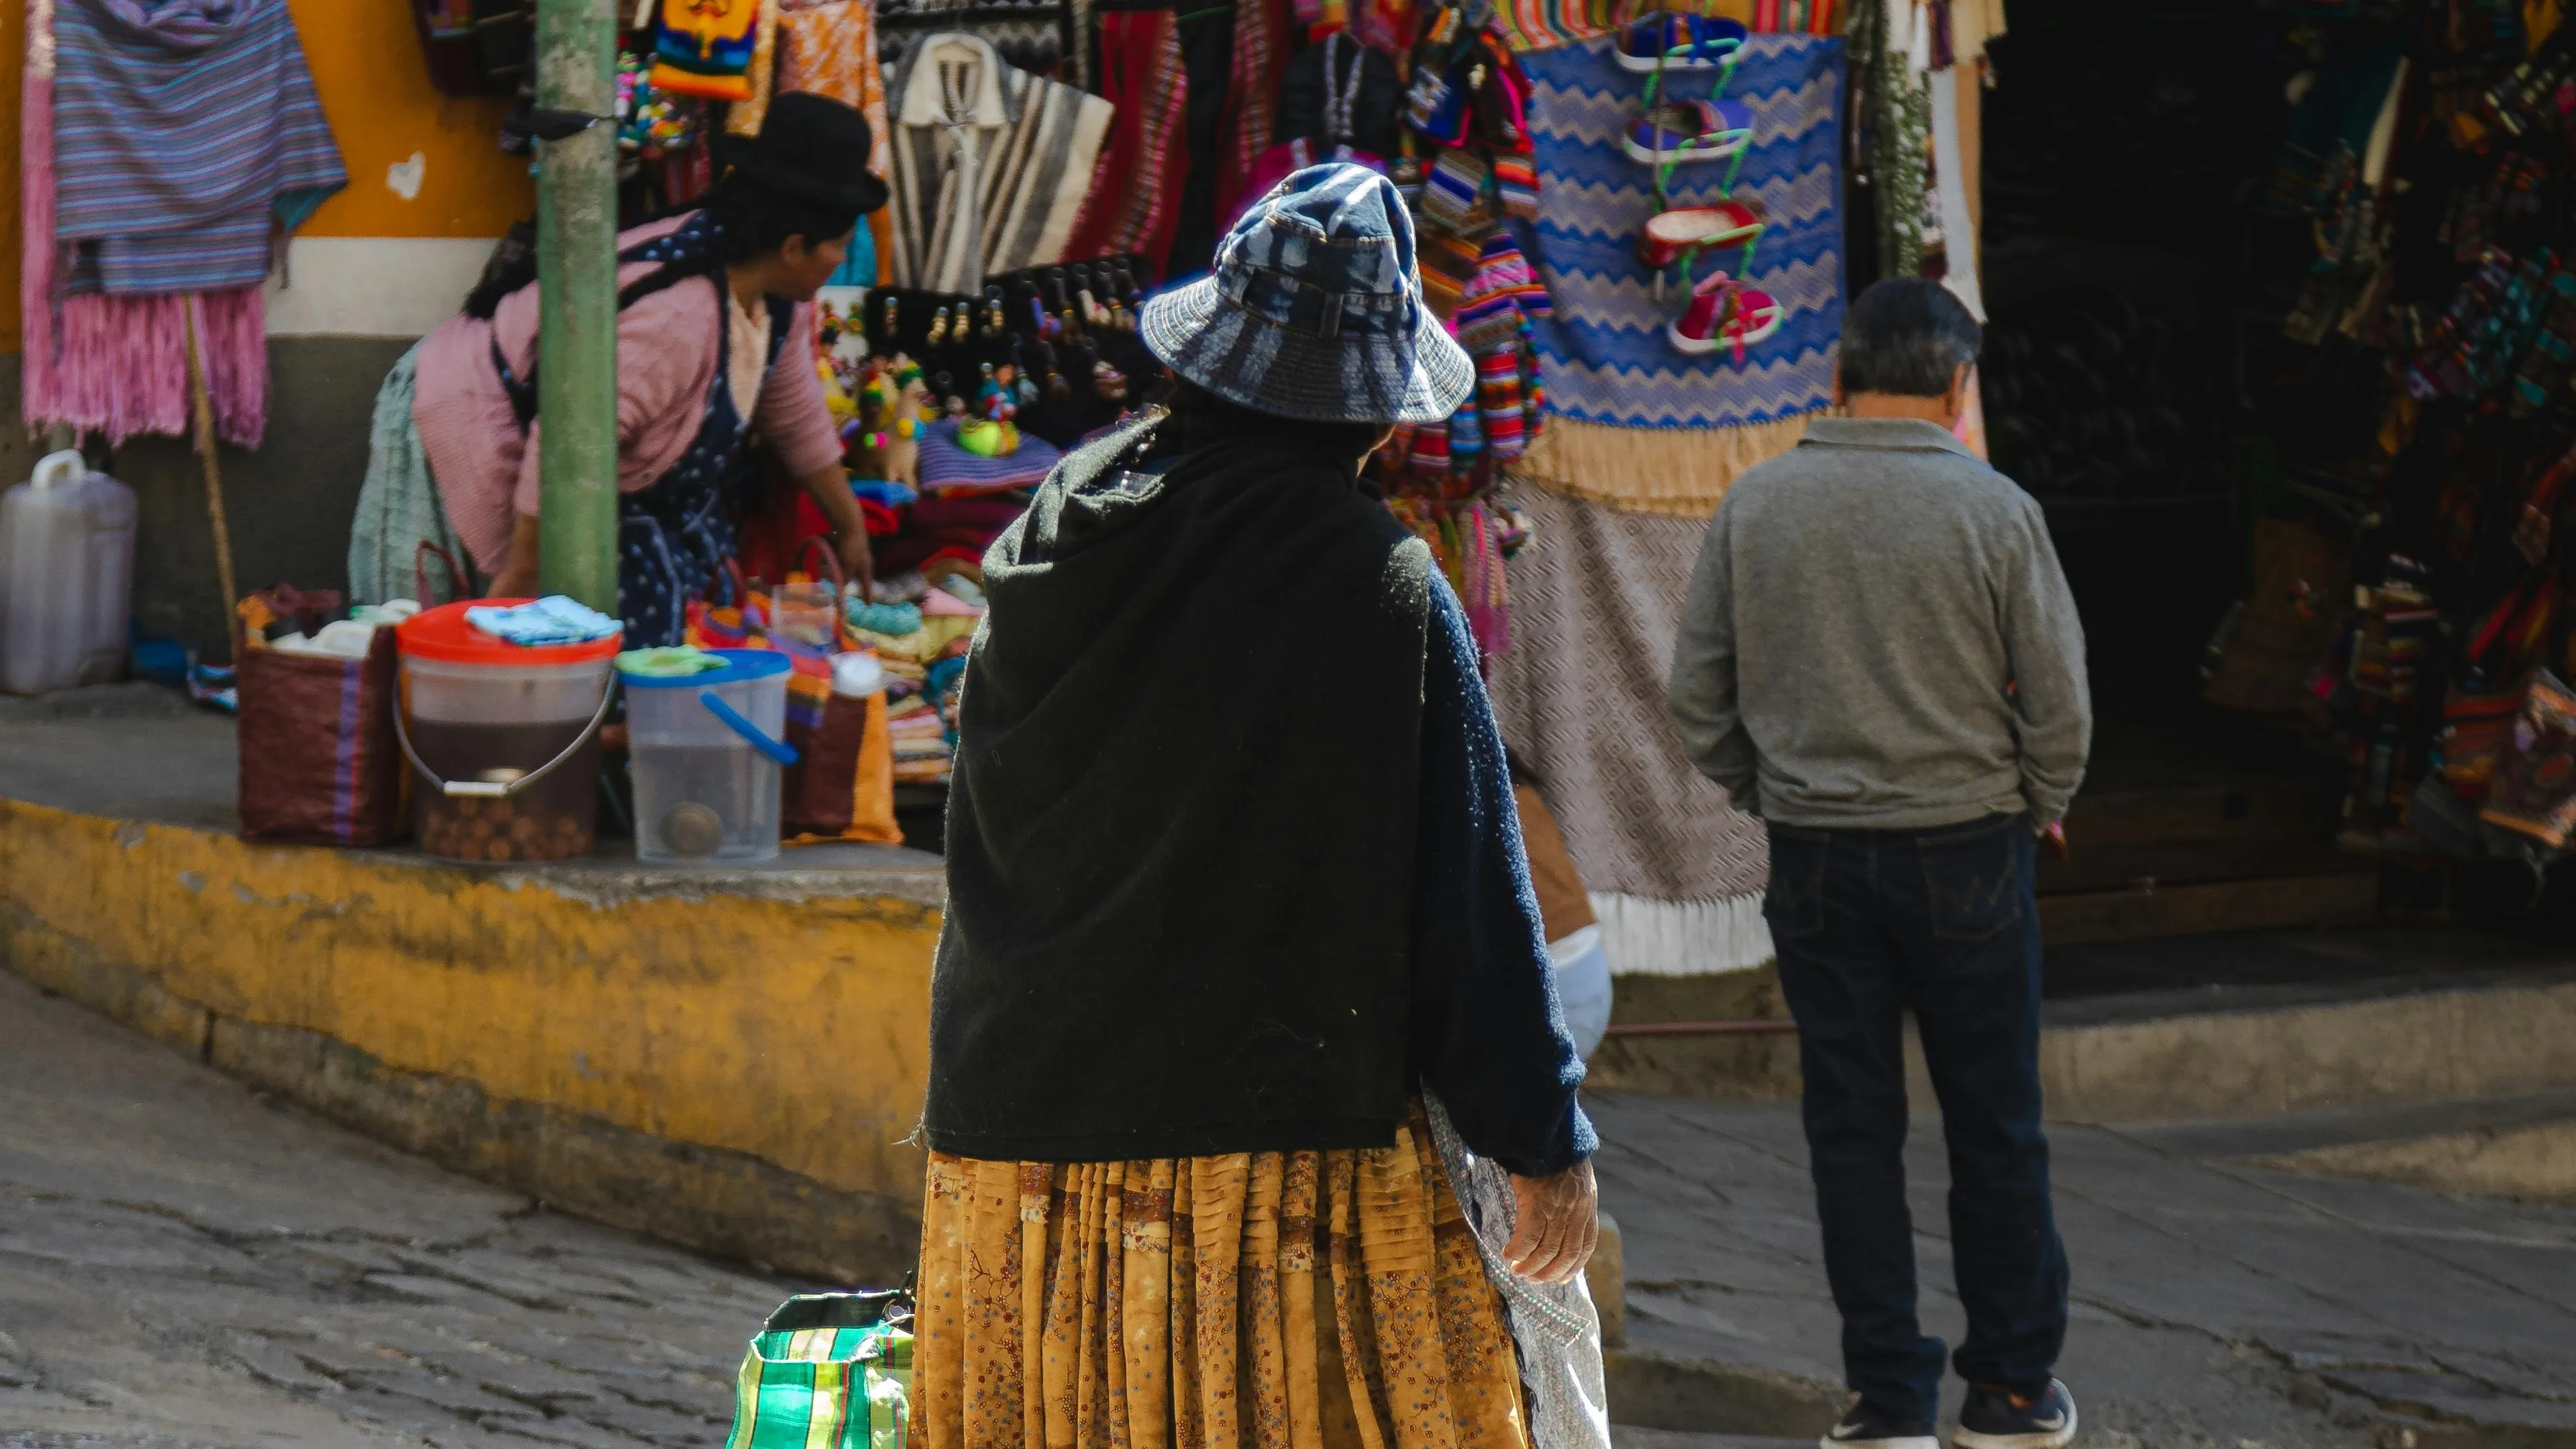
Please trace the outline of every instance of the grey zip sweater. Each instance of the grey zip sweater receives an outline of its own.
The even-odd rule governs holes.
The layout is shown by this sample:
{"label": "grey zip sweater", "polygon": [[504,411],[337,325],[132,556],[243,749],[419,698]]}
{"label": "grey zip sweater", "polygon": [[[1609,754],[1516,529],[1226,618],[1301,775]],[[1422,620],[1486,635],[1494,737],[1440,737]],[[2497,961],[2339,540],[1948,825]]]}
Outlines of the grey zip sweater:
{"label": "grey zip sweater", "polygon": [[1679,623],[1668,705],[1688,757],[1741,807],[1777,824],[1858,829],[1919,829],[2026,811],[2036,828],[2060,820],[2082,777],[2092,730],[2082,630],[2037,502],[1930,421],[1818,418],[1792,452],[1750,470],[1733,484],[1711,523]]}

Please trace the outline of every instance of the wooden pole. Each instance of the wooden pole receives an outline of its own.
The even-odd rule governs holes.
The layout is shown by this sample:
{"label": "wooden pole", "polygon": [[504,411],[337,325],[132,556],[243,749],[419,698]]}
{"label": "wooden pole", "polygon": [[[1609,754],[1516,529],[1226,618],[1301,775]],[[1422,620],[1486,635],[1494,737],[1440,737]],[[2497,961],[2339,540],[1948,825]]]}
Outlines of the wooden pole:
{"label": "wooden pole", "polygon": [[214,413],[202,352],[198,299],[191,295],[184,307],[188,368],[194,418],[195,442],[205,477],[209,514],[215,550],[229,663],[238,661],[240,647],[235,568],[219,464]]}

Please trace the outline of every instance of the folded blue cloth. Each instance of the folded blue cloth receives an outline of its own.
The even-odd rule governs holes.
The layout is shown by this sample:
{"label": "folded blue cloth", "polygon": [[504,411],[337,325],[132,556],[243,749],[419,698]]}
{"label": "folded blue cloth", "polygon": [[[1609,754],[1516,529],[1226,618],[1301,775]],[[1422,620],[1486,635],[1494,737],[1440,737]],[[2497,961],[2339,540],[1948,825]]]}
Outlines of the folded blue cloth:
{"label": "folded blue cloth", "polygon": [[922,626],[922,611],[917,605],[906,603],[867,603],[852,599],[846,607],[847,620],[851,627],[899,639],[918,631]]}
{"label": "folded blue cloth", "polygon": [[920,437],[918,464],[920,483],[924,489],[958,492],[1004,491],[1039,484],[1062,457],[1062,452],[1041,438],[1023,433],[1019,449],[1006,457],[988,458],[966,451],[958,441],[958,424],[952,420],[932,424]]}
{"label": "folded blue cloth", "polygon": [[850,484],[853,494],[861,499],[875,502],[890,508],[906,507],[917,501],[918,491],[905,484],[889,480],[867,479],[853,479]]}
{"label": "folded blue cloth", "polygon": [[576,644],[611,637],[622,630],[619,621],[565,596],[557,595],[514,606],[479,606],[467,609],[466,620],[473,628],[514,645],[536,647]]}

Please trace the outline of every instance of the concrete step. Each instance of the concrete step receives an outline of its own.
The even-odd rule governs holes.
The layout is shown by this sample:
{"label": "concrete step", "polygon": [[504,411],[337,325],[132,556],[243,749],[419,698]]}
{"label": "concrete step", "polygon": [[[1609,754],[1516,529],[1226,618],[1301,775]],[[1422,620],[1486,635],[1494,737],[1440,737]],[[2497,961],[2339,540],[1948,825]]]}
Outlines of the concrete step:
{"label": "concrete step", "polygon": [[1700,1435],[1755,1436],[1726,1442],[1766,1445],[1792,1436],[1811,1435],[1835,1421],[1846,1396],[1834,1386],[1812,1378],[1752,1364],[1681,1356],[1649,1349],[1631,1348],[1606,1352],[1604,1361],[1610,1416],[1614,1424],[1669,1433],[1691,1444],[1648,1438],[1630,1440],[1630,1449],[1717,1449],[1695,1442]]}
{"label": "concrete step", "polygon": [[[2576,1087],[2576,954],[2522,943],[2438,932],[2326,932],[2292,937],[2296,950],[2264,937],[2159,945],[2131,967],[2101,956],[2083,962],[2091,979],[2120,986],[2188,979],[2194,950],[2219,983],[2129,990],[2048,1002],[2043,1011],[2042,1074],[2052,1119],[2103,1123],[2226,1120],[2335,1109],[2497,1098]],[[1600,1088],[1721,1099],[1794,1097],[1798,1089],[1796,1036],[1789,1029],[1636,1034],[1678,1021],[1786,1021],[1768,971],[1709,989],[1746,1016],[1647,1016],[1692,1008],[1689,993],[1674,984],[1630,995],[1626,978],[1611,1037],[1593,1060],[1589,1083]],[[2480,1152],[2497,1172],[2548,1172],[2561,1150],[2546,1132]],[[1916,1053],[1914,1099],[1928,1108],[1933,1099]],[[2427,1150],[2465,1162],[2471,1144]]]}
{"label": "concrete step", "polygon": [[2176,884],[2150,877],[2117,888],[2041,896],[2039,904],[2044,936],[2052,945],[2061,946],[2358,923],[2371,919],[2378,910],[2379,878],[2375,868],[2322,873]]}
{"label": "concrete step", "polygon": [[1812,1437],[1782,1438],[1723,1433],[1699,1433],[1648,1428],[1613,1421],[1610,1438],[1612,1449],[1808,1449],[1818,1441]]}
{"label": "concrete step", "polygon": [[2199,1123],[2132,1133],[2158,1145],[2194,1157],[2232,1159],[2253,1166],[2413,1185],[2446,1192],[2553,1203],[2576,1203],[2576,1087],[2501,1098],[2332,1111],[2245,1123]]}
{"label": "concrete step", "polygon": [[2258,779],[2159,790],[2085,791],[2071,809],[2066,828],[2074,849],[2065,860],[2043,859],[2038,868],[2038,887],[2043,895],[2124,889],[2145,881],[2175,884],[2337,873],[2354,867],[2333,849],[2336,799],[2312,778]]}

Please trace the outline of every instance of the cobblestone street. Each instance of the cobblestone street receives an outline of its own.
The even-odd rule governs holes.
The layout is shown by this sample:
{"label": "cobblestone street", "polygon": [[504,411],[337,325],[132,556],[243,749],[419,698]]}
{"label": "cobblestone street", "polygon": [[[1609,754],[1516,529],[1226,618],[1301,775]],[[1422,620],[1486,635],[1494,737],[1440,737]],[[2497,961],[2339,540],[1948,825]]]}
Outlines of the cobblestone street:
{"label": "cobblestone street", "polygon": [[[9,974],[0,973],[0,1449],[472,1449],[721,1445],[743,1341],[793,1284],[644,1242],[451,1175],[278,1102]],[[2076,1265],[2076,1313],[2064,1363],[2100,1449],[2391,1449],[2576,1443],[2576,1210],[2276,1170],[2257,1159],[2301,1144],[2312,1123],[2258,1121],[2124,1132],[2062,1125],[2053,1131],[2059,1213]],[[1604,1134],[1603,1197],[1625,1229],[1630,1347],[1743,1383],[1798,1386],[1796,1408],[1765,1410],[1759,1432],[1813,1434],[1840,1377],[1794,1107],[1601,1094],[1592,1102]],[[1928,1327],[1954,1336],[1937,1133],[1924,1124],[1909,1155]],[[1732,1449],[1809,1441],[1724,1439],[1622,1427],[1620,1449]]]}
{"label": "cobblestone street", "polygon": [[435,1170],[299,1112],[266,1103],[239,1084],[0,972],[0,1449],[269,1449],[273,1446],[680,1446],[721,1444],[730,1418],[733,1372],[748,1334],[791,1287],[638,1241]]}

